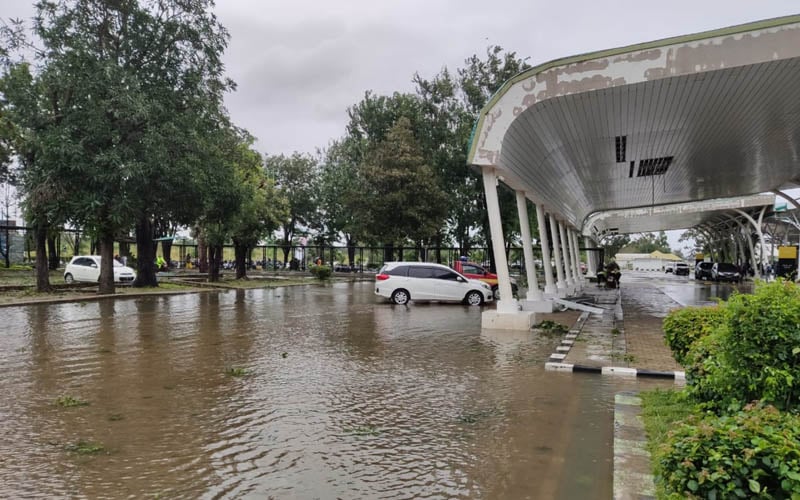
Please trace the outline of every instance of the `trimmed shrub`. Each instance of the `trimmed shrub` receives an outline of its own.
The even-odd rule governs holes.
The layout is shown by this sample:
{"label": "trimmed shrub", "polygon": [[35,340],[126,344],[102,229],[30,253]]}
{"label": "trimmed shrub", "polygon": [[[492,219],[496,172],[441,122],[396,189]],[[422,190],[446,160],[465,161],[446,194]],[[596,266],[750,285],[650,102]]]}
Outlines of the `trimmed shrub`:
{"label": "trimmed shrub", "polygon": [[772,406],[748,405],[744,410],[729,416],[691,417],[668,434],[666,442],[658,448],[656,456],[656,482],[669,499],[698,498],[717,499],[740,498],[797,498],[800,494],[800,416],[788,413],[782,413]]}
{"label": "trimmed shrub", "polygon": [[784,410],[796,409],[800,404],[800,325],[800,288],[791,282],[780,281],[758,286],[753,295],[734,295],[727,302],[727,331],[722,341],[722,359],[720,365],[726,371],[721,379],[731,399],[743,404],[758,399]]}
{"label": "trimmed shrub", "polygon": [[332,275],[332,270],[330,266],[324,265],[311,265],[309,269],[312,275],[319,280],[325,280],[329,279]]}
{"label": "trimmed shrub", "polygon": [[702,337],[706,336],[722,323],[724,318],[724,309],[717,306],[710,307],[688,307],[671,311],[663,321],[663,327],[666,342],[672,351],[674,359],[684,366],[686,357],[693,342]]}

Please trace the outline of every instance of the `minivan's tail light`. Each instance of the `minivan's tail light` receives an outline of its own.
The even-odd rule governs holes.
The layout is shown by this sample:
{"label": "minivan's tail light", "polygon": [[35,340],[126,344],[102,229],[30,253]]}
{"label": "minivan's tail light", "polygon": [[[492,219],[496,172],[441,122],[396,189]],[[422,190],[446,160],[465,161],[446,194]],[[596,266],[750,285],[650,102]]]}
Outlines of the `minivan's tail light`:
{"label": "minivan's tail light", "polygon": [[376,281],[383,281],[389,279],[390,275],[386,274],[377,274],[376,277]]}

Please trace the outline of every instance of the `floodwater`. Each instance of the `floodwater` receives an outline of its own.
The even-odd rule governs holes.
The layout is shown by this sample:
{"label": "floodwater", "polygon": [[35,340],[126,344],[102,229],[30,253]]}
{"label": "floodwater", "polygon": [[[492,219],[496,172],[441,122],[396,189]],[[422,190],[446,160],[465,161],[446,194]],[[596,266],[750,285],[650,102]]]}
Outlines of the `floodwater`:
{"label": "floodwater", "polygon": [[[669,382],[625,380],[594,375],[545,372],[542,367],[558,340],[526,333],[481,333],[479,308],[435,304],[398,307],[375,299],[371,282],[124,299],[0,309],[2,336],[0,392],[0,497],[141,498],[505,498],[609,499],[612,495],[613,393],[644,388]],[[90,455],[73,451],[79,442],[101,445],[104,450]],[[89,405],[63,408],[55,401],[67,395]],[[231,368],[245,376],[229,375]]]}

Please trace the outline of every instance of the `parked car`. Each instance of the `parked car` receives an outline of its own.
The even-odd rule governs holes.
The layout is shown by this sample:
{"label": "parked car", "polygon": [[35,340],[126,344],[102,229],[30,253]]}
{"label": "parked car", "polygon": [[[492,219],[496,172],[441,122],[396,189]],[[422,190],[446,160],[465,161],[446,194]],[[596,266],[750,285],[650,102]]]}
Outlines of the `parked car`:
{"label": "parked car", "polygon": [[460,302],[470,305],[479,306],[494,299],[490,285],[481,281],[467,278],[450,268],[441,264],[418,262],[386,262],[376,275],[375,294],[391,300],[394,304],[403,305],[412,300],[422,301]]}
{"label": "parked car", "polygon": [[690,272],[689,265],[683,262],[679,262],[675,264],[674,269],[674,274],[677,276],[689,276]]}
{"label": "parked car", "polygon": [[734,264],[728,263],[714,263],[711,272],[711,276],[714,281],[720,281],[741,282],[741,275],[738,268]]}
{"label": "parked car", "polygon": [[[95,283],[99,282],[101,258],[100,256],[74,256],[66,266],[64,274],[64,278],[66,283],[79,282],[90,282]],[[136,275],[133,269],[122,265],[118,260],[113,260],[114,281],[118,283],[131,283],[135,280]]]}
{"label": "parked car", "polygon": [[[491,287],[495,301],[499,299],[499,293],[498,278],[496,274],[490,272],[480,265],[476,263],[463,260],[456,260],[451,266],[455,271],[470,279],[476,279],[488,284]],[[512,276],[511,280],[512,294],[517,296],[518,290],[518,286],[516,281]],[[464,260],[466,257],[462,257]]]}
{"label": "parked car", "polygon": [[711,269],[715,263],[709,262],[698,262],[695,268],[695,280],[706,279],[712,279]]}

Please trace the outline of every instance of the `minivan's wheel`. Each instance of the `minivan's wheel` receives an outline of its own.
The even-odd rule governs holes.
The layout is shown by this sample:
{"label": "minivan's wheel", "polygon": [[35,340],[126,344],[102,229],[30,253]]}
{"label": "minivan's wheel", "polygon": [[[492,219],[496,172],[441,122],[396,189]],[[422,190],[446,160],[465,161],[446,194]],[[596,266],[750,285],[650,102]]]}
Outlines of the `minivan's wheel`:
{"label": "minivan's wheel", "polygon": [[65,282],[69,284],[74,282],[74,280],[73,276],[69,273],[68,273],[64,276]]}
{"label": "minivan's wheel", "polygon": [[398,305],[404,305],[408,303],[410,299],[410,296],[407,290],[402,289],[398,289],[393,292],[391,296],[392,302]]}
{"label": "minivan's wheel", "polygon": [[492,289],[493,296],[494,300],[499,300],[500,298],[499,286],[495,285]]}
{"label": "minivan's wheel", "polygon": [[483,295],[481,292],[473,290],[468,293],[465,298],[466,303],[471,306],[478,306],[482,305],[484,300]]}

